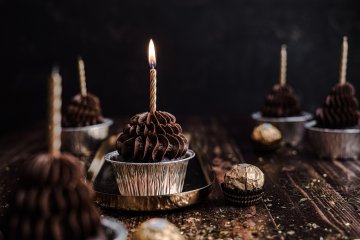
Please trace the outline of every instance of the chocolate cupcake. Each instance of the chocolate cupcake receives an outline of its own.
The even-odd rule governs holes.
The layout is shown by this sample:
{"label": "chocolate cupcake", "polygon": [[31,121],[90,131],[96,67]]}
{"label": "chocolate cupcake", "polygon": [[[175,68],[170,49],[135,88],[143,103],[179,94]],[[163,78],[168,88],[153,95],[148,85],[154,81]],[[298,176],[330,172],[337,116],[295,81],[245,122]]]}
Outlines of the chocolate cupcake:
{"label": "chocolate cupcake", "polygon": [[152,40],[150,40],[149,49],[150,81],[150,97],[149,112],[137,114],[131,118],[129,123],[120,134],[116,144],[117,151],[109,153],[105,156],[105,160],[112,164],[120,194],[126,196],[144,196],[167,195],[181,192],[183,188],[189,160],[195,156],[195,153],[189,149],[189,142],[182,132],[182,128],[176,121],[176,117],[167,112],[161,111],[157,111],[156,104],[156,91],[157,73],[155,68],[156,64],[155,49]]}
{"label": "chocolate cupcake", "polygon": [[260,202],[263,194],[264,179],[264,175],[262,171],[258,167],[248,164],[236,164],[225,174],[224,181],[221,186],[225,199],[230,202],[237,205],[243,206],[247,206],[254,205]]}
{"label": "chocolate cupcake", "polygon": [[327,96],[323,105],[316,110],[316,121],[311,122],[306,125],[307,133],[309,140],[314,151],[317,155],[324,158],[338,159],[358,159],[360,155],[360,139],[359,116],[359,104],[355,94],[355,89],[353,85],[346,81],[346,71],[348,47],[347,39],[345,36],[343,40],[340,70],[340,78],[339,83],[334,86],[331,90],[329,96]]}
{"label": "chocolate cupcake", "polygon": [[277,84],[273,86],[271,93],[266,97],[265,103],[262,108],[261,113],[263,117],[276,118],[291,117],[296,116],[300,116],[302,112],[299,100],[297,96],[296,96],[292,87],[288,85],[283,85]]}
{"label": "chocolate cupcake", "polygon": [[304,133],[304,124],[312,118],[311,114],[302,111],[301,104],[292,87],[286,83],[286,71],[287,59],[286,46],[283,44],[281,51],[280,78],[280,83],[273,86],[272,90],[266,98],[263,106],[260,112],[252,113],[252,118],[258,123],[270,123],[278,128],[281,132],[283,136],[283,142],[295,146],[302,141]]}
{"label": "chocolate cupcake", "polygon": [[316,118],[317,124],[316,126],[320,128],[339,129],[357,128],[359,121],[359,103],[356,97],[355,92],[355,88],[350,82],[346,82],[343,84],[338,83],[332,88],[330,93],[327,97],[322,107],[317,109],[315,114]]}
{"label": "chocolate cupcake", "polygon": [[100,215],[93,203],[94,192],[84,181],[79,162],[74,156],[67,154],[61,154],[57,156],[49,154],[40,154],[24,164],[18,185],[11,199],[9,208],[6,213],[5,218],[6,227],[3,229],[7,239],[88,239],[103,235],[100,223]]}
{"label": "chocolate cupcake", "polygon": [[156,111],[153,113],[147,112],[135,115],[131,118],[129,123],[120,134],[117,140],[116,147],[117,151],[106,155],[105,159],[111,162],[114,168],[120,193],[123,195],[138,196],[161,195],[181,192],[183,187],[188,161],[195,156],[193,151],[189,150],[189,142],[183,134],[181,126],[176,122],[176,118],[168,112]]}
{"label": "chocolate cupcake", "polygon": [[98,97],[90,93],[86,93],[84,96],[80,94],[75,95],[66,109],[63,120],[63,127],[82,127],[100,124],[104,122],[104,117],[103,117],[99,99]]}
{"label": "chocolate cupcake", "polygon": [[176,118],[168,112],[157,111],[153,113],[146,112],[141,114],[137,114],[130,119],[130,122],[119,136],[116,146],[118,152],[125,160],[141,162],[159,162],[165,160],[179,159],[185,155],[189,147],[189,143],[185,136],[183,135],[181,126],[176,122]]}
{"label": "chocolate cupcake", "polygon": [[[81,93],[75,95],[65,109],[62,123],[63,127],[63,132],[62,136],[63,140],[63,150],[70,152],[79,157],[83,157],[86,159],[93,155],[103,140],[107,138],[109,131],[109,127],[112,125],[113,121],[103,117],[100,101],[98,97],[91,93],[87,92],[85,78],[84,62],[79,58],[80,87]],[[90,163],[86,162],[86,167]]]}

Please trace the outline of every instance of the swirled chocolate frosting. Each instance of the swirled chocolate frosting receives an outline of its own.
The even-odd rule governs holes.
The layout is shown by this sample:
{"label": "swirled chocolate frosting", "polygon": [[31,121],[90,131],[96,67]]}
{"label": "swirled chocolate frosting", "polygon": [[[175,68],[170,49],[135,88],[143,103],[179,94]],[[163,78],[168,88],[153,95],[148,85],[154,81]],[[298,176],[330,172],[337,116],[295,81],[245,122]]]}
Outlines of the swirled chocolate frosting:
{"label": "swirled chocolate frosting", "polygon": [[98,124],[103,122],[103,118],[100,103],[99,98],[94,95],[88,92],[87,95],[83,96],[80,94],[75,95],[66,109],[63,120],[63,127],[79,127],[93,125]]}
{"label": "swirled chocolate frosting", "polygon": [[154,113],[147,112],[135,115],[130,119],[130,123],[128,124],[120,135],[117,140],[116,147],[118,152],[125,160],[137,162],[158,162],[164,160],[168,160],[177,159],[185,155],[188,149],[189,142],[182,133],[182,127],[176,122],[176,118],[168,112],[157,111]]}
{"label": "swirled chocolate frosting", "polygon": [[274,85],[270,94],[266,98],[265,102],[261,111],[262,112],[262,116],[267,117],[284,117],[297,116],[301,115],[301,109],[299,101],[293,90],[289,85],[281,86],[278,84]]}
{"label": "swirled chocolate frosting", "polygon": [[330,95],[327,96],[322,108],[318,108],[316,111],[316,117],[318,127],[337,129],[338,128],[346,128],[353,127],[357,125],[359,121],[359,104],[357,99],[355,95],[355,89],[351,83],[347,82],[343,85],[339,84],[335,85],[331,90]]}
{"label": "swirled chocolate frosting", "polygon": [[6,239],[54,239],[58,240],[77,239],[88,239],[98,235],[100,229],[100,217],[98,211],[92,202],[94,195],[93,191],[84,181],[83,175],[80,169],[80,163],[78,159],[68,154],[62,154],[57,157],[47,154],[41,154],[28,162],[24,165],[18,186],[14,193],[5,217],[7,226],[4,228]]}

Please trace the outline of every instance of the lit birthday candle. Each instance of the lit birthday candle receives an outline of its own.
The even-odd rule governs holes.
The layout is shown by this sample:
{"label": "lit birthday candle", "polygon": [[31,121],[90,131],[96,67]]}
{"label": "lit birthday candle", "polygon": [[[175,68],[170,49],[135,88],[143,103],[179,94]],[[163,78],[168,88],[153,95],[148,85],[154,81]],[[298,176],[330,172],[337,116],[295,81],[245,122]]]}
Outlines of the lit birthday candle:
{"label": "lit birthday candle", "polygon": [[151,70],[150,68],[150,113],[155,113],[156,109],[156,85],[156,80],[157,82],[156,75],[157,73],[155,68],[156,66],[156,59],[154,43],[153,42],[151,38],[149,45],[148,54],[148,59]]}

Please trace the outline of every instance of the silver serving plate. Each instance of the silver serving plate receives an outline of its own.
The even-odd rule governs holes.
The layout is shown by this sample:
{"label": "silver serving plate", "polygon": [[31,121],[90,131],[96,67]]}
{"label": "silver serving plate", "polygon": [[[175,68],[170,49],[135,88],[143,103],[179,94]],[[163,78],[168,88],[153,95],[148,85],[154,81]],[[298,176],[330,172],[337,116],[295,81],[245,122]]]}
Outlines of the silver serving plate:
{"label": "silver serving plate", "polygon": [[316,121],[311,121],[305,125],[307,137],[312,148],[317,155],[322,158],[337,159],[358,159],[360,155],[360,129],[359,127],[351,129],[332,129],[322,128],[316,127]]}
{"label": "silver serving plate", "polygon": [[306,122],[310,121],[312,118],[312,114],[305,112],[303,112],[301,116],[285,117],[276,118],[264,117],[262,116],[261,112],[256,112],[252,114],[252,118],[258,123],[270,123],[276,127],[281,131],[283,138],[283,142],[292,145],[290,146],[295,146],[299,144],[302,140],[304,135],[305,130],[304,126]]}
{"label": "silver serving plate", "polygon": [[175,209],[186,207],[200,202],[206,199],[211,191],[214,180],[215,179],[210,166],[208,163],[197,155],[189,162],[182,192],[178,193],[153,196],[124,196],[119,193],[119,190],[114,173],[112,164],[109,162],[104,160],[105,153],[113,151],[115,145],[116,137],[112,136],[108,140],[104,142],[98,151],[97,157],[93,161],[90,166],[87,179],[93,186],[96,193],[95,202],[103,207],[131,211],[159,211]]}
{"label": "silver serving plate", "polygon": [[62,128],[62,150],[65,151],[70,152],[79,157],[88,157],[94,154],[99,147],[102,142],[108,137],[110,127],[114,122],[110,119],[104,119],[104,122],[99,124],[89,126],[81,127]]}

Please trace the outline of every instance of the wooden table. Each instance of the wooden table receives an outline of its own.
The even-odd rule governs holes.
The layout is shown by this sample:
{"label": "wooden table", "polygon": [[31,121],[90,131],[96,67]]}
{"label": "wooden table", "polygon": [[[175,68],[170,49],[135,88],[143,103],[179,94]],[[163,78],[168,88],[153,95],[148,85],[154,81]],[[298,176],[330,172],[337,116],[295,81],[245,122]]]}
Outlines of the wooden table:
{"label": "wooden table", "polygon": [[[263,154],[254,152],[249,138],[252,127],[251,120],[244,118],[204,118],[188,117],[179,121],[187,132],[191,132],[192,144],[197,152],[214,164],[213,168],[217,175],[217,181],[221,181],[225,172],[233,164],[240,162],[245,162],[253,164],[261,168],[266,175],[265,194],[262,201],[259,205],[246,208],[241,208],[228,205],[223,199],[218,183],[215,184],[213,191],[206,202],[187,208],[175,211],[151,213],[131,213],[102,209],[103,213],[118,218],[128,226],[130,236],[138,224],[151,217],[165,217],[179,227],[184,236],[190,239],[324,239],[354,238],[360,237],[360,166],[359,161],[320,160],[314,156],[302,146],[296,148],[283,148],[272,154]],[[46,149],[45,134],[41,127],[25,132],[19,133],[0,139],[0,206],[2,211],[7,206],[6,197],[17,177],[17,165],[28,158],[32,154]],[[126,121],[118,120],[116,125],[121,125]]]}

